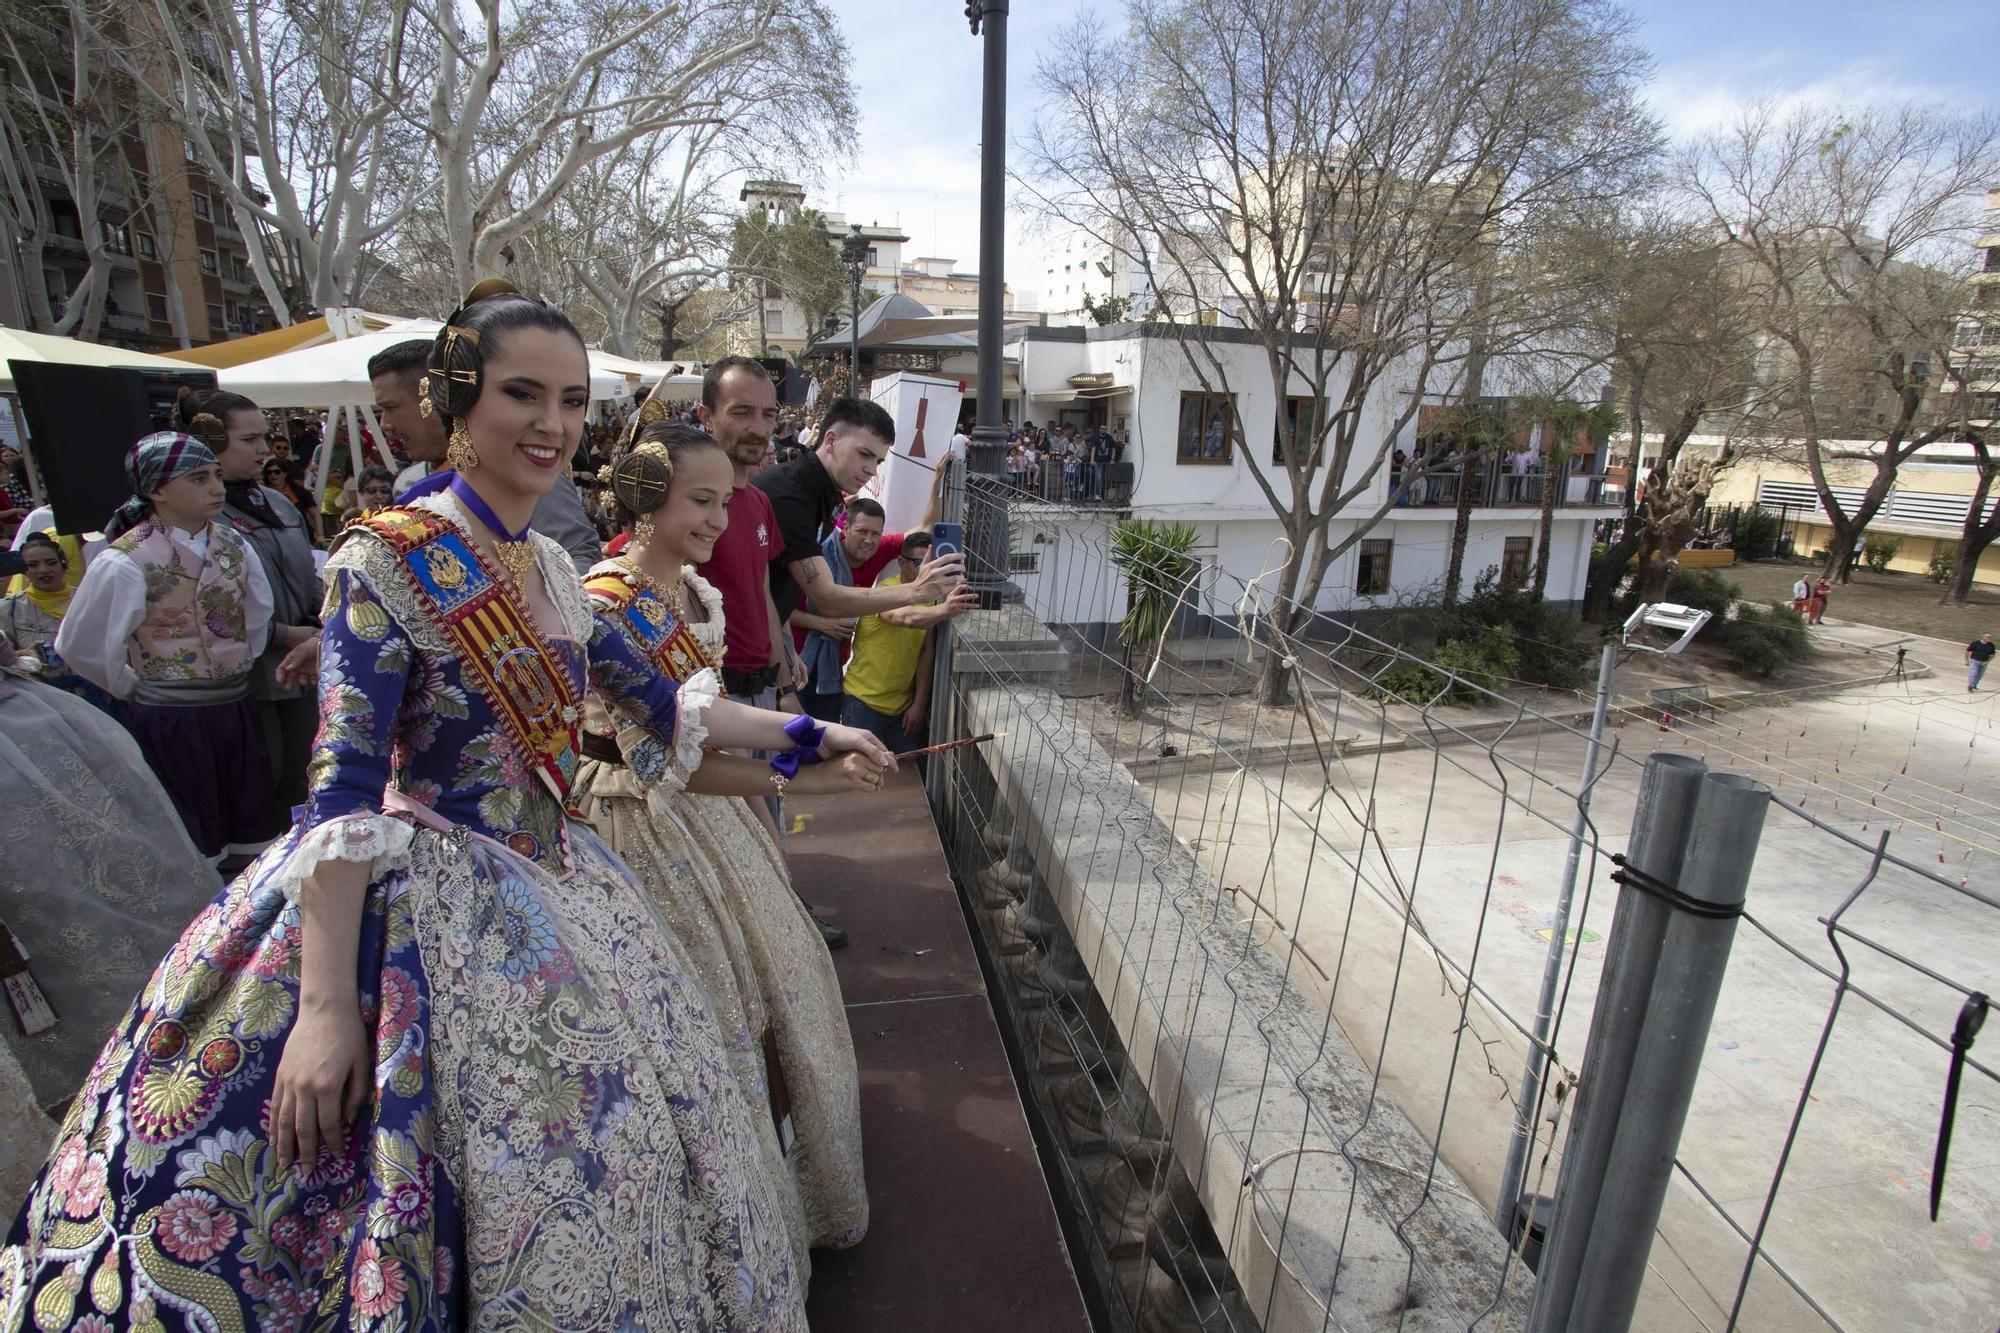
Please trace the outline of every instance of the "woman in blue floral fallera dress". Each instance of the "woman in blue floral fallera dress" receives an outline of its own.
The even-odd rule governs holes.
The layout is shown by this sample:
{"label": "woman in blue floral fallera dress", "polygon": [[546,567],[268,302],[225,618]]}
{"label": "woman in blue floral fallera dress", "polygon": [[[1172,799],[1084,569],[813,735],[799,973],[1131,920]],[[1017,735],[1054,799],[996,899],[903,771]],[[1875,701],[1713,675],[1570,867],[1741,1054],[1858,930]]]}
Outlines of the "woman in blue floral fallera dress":
{"label": "woman in blue floral fallera dress", "polygon": [[721,702],[712,677],[674,688],[587,606],[567,556],[551,541],[514,530],[575,448],[588,392],[581,339],[552,306],[476,290],[434,348],[427,396],[454,423],[451,488],[367,520],[329,561],[311,791],[296,828],[221,893],[161,963],[87,1078],[0,1257],[0,1329],[804,1329],[802,1281],[751,1119],[696,981],[631,873],[565,810],[584,695],[593,684],[648,720],[657,752],[638,745],[635,773],[659,772],[704,742],[783,748],[782,717]]}

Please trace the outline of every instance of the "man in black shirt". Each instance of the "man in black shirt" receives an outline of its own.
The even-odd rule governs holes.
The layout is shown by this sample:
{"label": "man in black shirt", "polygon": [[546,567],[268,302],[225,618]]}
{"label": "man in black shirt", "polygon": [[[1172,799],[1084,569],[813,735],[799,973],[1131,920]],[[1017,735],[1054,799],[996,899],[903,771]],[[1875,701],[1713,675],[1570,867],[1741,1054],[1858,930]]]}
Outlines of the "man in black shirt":
{"label": "man in black shirt", "polygon": [[1967,645],[1965,660],[1968,666],[1968,692],[1975,692],[1986,669],[1997,651],[1992,633],[1987,633],[1978,640],[1973,641]]}
{"label": "man in black shirt", "polygon": [[[858,588],[835,583],[819,545],[844,494],[857,493],[873,476],[894,445],[894,421],[884,409],[872,402],[842,397],[826,410],[815,449],[786,464],[767,470],[752,481],[771,500],[784,552],[770,572],[771,590],[781,625],[809,594],[821,615],[838,618],[881,615],[892,624],[920,627],[907,615],[884,615],[921,604],[942,602],[964,575],[964,554],[955,553],[924,563],[913,582],[886,587]],[[945,603],[955,613],[970,609],[971,598]],[[924,625],[946,617],[915,612]]]}

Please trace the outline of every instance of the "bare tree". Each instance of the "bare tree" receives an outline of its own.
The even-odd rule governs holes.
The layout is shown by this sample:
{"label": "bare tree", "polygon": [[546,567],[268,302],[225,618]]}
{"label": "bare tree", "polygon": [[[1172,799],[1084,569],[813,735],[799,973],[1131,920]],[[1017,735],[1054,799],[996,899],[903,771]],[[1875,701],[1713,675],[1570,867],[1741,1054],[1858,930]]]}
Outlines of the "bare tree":
{"label": "bare tree", "polygon": [[[1229,428],[1292,548],[1276,589],[1284,607],[1312,606],[1332,563],[1387,514],[1394,497],[1374,498],[1374,482],[1420,402],[1460,392],[1471,333],[1486,334],[1489,354],[1532,345],[1542,327],[1531,310],[1549,273],[1526,257],[1541,217],[1594,201],[1611,208],[1658,150],[1658,133],[1636,98],[1647,64],[1621,11],[1593,0],[1302,0],[1128,0],[1126,34],[1114,39],[1096,19],[1079,19],[1038,73],[1049,101],[1029,141],[1030,174],[1045,200],[1144,271],[1159,305],[1197,321],[1179,341],[1187,366],[1210,392],[1239,391],[1199,320],[1233,323],[1251,332],[1263,354],[1262,388],[1278,402],[1299,394],[1321,405],[1267,473],[1234,412]],[[1390,430],[1363,437],[1364,410],[1374,394],[1397,392]],[[1266,663],[1264,698],[1282,699],[1286,680],[1274,654]]]}
{"label": "bare tree", "polygon": [[[132,211],[144,202],[129,156],[140,128],[130,90],[118,69],[123,36],[107,25],[113,11],[91,0],[56,5],[30,0],[9,0],[0,10],[0,222],[18,242],[28,315],[37,327],[59,335],[96,340],[109,288],[111,258],[99,220]],[[88,266],[55,310],[44,278],[47,247],[59,235],[42,176],[50,172],[73,203],[81,234],[69,239],[83,246]]]}
{"label": "bare tree", "polygon": [[416,210],[432,175],[426,141],[409,119],[409,110],[423,101],[439,71],[439,46],[411,0],[340,0],[310,5],[252,0],[147,0],[129,12],[158,36],[156,44],[134,51],[126,66],[154,114],[179,124],[197,161],[230,202],[261,290],[282,323],[315,307],[351,304],[367,274],[369,255]]}
{"label": "bare tree", "polygon": [[[1620,531],[1590,566],[1583,613],[1594,620],[1607,616],[1618,584],[1636,557],[1645,582],[1680,543],[1671,540],[1675,514],[1704,505],[1714,473],[1738,454],[1744,413],[1762,401],[1754,389],[1755,318],[1744,287],[1735,280],[1728,248],[1712,229],[1648,206],[1627,216],[1605,215],[1572,233],[1572,263],[1586,290],[1579,330],[1606,356],[1613,396],[1631,450]],[[1692,437],[1705,430],[1725,438],[1717,467],[1678,475],[1682,455]]]}
{"label": "bare tree", "polygon": [[[1840,579],[1867,526],[1887,500],[1900,465],[1927,445],[1963,432],[1965,395],[1941,393],[1952,333],[1965,302],[1981,193],[2000,173],[2000,116],[1913,105],[1878,108],[1803,108],[1784,113],[1766,104],[1748,110],[1735,125],[1688,148],[1675,175],[1728,245],[1735,274],[1759,315],[1767,399],[1756,428],[1766,436],[1795,442],[1831,527],[1824,576]],[[1872,476],[1859,501],[1847,505],[1834,491],[1827,470],[1841,439],[1865,439]]]}
{"label": "bare tree", "polygon": [[844,79],[811,77],[806,71],[843,68],[847,58],[837,22],[821,0],[678,0],[634,6],[609,0],[570,0],[524,8],[493,0],[430,11],[443,51],[440,72],[429,92],[427,129],[441,173],[439,204],[457,288],[504,269],[507,248],[535,225],[587,167],[643,139],[667,140],[662,159],[754,144],[762,136],[780,137],[802,161],[832,156],[851,139],[855,111]]}
{"label": "bare tree", "polygon": [[1968,431],[1968,440],[1975,451],[1977,478],[1954,552],[1954,562],[1940,599],[1942,605],[1963,605],[1967,603],[1978,564],[1985,551],[2000,535],[2000,506],[1988,513],[1988,505],[1996,480],[2000,480],[2000,458],[1994,455],[1987,442],[1985,429]]}

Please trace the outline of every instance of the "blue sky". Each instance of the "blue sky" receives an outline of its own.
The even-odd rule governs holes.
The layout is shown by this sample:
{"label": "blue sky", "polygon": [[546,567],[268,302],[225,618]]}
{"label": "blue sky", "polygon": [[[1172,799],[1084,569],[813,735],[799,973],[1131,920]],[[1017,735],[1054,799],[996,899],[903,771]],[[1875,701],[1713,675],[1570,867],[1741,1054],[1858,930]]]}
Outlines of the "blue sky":
{"label": "blue sky", "polygon": [[[2000,106],[2000,7],[1991,0],[1820,0],[1644,0],[1630,5],[1658,67],[1647,94],[1672,133],[1691,135],[1725,122],[1740,103],[1762,96],[1856,102],[1917,98],[1991,110]],[[812,188],[813,201],[863,222],[898,223],[912,239],[905,254],[955,257],[964,272],[976,269],[980,52],[954,0],[831,0],[851,47],[861,125],[860,150],[851,165],[833,164]],[[1010,134],[1018,137],[1033,117],[1035,64],[1082,6],[1113,17],[1121,10],[1112,0],[1013,0],[1010,34]],[[1031,288],[1029,218],[1010,216],[1010,273],[1016,289]]]}

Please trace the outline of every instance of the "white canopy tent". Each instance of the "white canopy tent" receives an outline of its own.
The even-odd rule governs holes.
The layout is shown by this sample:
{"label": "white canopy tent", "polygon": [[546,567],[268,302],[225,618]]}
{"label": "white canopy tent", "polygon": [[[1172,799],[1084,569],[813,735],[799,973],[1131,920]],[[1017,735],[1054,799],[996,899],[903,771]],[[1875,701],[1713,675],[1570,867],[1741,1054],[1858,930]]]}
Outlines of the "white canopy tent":
{"label": "white canopy tent", "polygon": [[52,364],[183,372],[193,368],[185,363],[130,349],[0,326],[0,395],[6,395],[5,429],[0,431],[0,441],[21,450],[27,471],[30,489],[39,502],[46,497],[33,453],[24,447],[28,432],[20,408],[14,378],[7,362]]}
{"label": "white canopy tent", "polygon": [[[409,339],[433,339],[441,326],[437,320],[411,319],[380,330],[308,346],[217,371],[219,386],[249,398],[266,408],[329,408],[349,418],[350,459],[356,475],[363,465],[359,427],[364,421],[374,435],[384,465],[396,468],[372,409],[373,392],[367,373],[368,362],[377,354]],[[623,366],[640,364],[591,350],[590,388],[592,400],[628,398],[638,386],[637,375],[627,375]],[[321,483],[317,472],[312,480],[315,488]]]}

